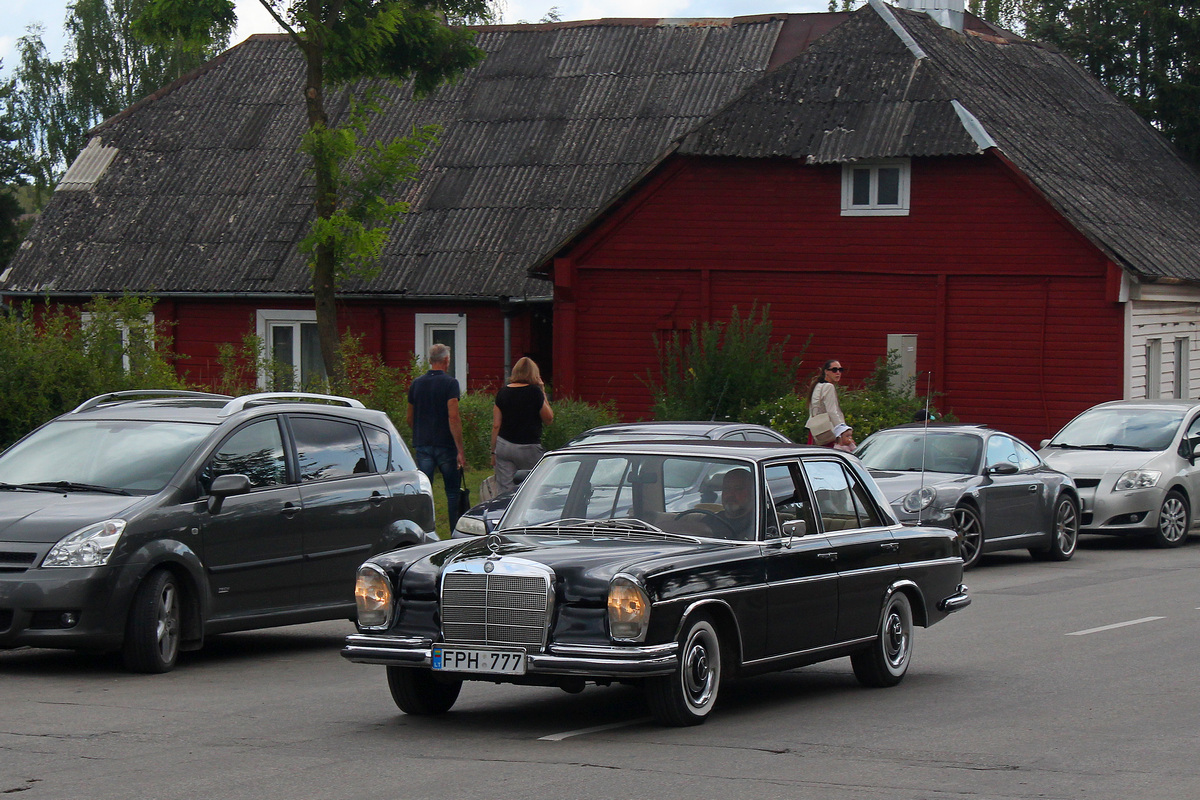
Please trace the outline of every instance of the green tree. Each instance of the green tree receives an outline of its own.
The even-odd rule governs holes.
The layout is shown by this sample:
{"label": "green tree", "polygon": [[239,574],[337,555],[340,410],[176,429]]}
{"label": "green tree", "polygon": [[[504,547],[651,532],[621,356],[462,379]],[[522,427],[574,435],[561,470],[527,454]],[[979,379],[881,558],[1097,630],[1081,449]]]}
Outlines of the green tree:
{"label": "green tree", "polygon": [[[489,0],[258,0],[290,37],[306,66],[302,95],[307,115],[307,129],[301,145],[314,180],[314,224],[301,244],[309,256],[322,357],[332,384],[344,383],[335,298],[338,281],[350,274],[370,276],[391,227],[407,207],[389,199],[398,182],[412,175],[417,157],[433,142],[436,130],[427,126],[407,138],[372,144],[365,142],[366,123],[380,107],[382,95],[373,81],[410,82],[415,96],[424,96],[480,61],[484,53],[474,45],[474,31],[449,23],[490,18]],[[135,29],[156,40],[204,43],[215,24],[228,24],[236,17],[232,0],[148,0]],[[329,120],[326,95],[340,88],[353,98],[349,117],[343,122]]]}
{"label": "green tree", "polygon": [[[12,108],[15,80],[0,81],[0,271],[7,264],[19,241],[19,226],[18,221],[22,208],[15,195],[15,187],[24,183],[25,179],[18,143],[19,139]],[[0,72],[4,66],[0,60]]]}
{"label": "green tree", "polygon": [[45,200],[56,179],[80,152],[92,127],[200,65],[227,47],[233,23],[213,23],[206,45],[194,45],[184,42],[148,43],[134,35],[132,25],[149,0],[78,0],[68,6],[64,26],[66,38],[62,60],[52,60],[43,43],[41,26],[31,26],[18,43],[20,61],[15,71],[14,118],[19,132],[27,174],[39,190],[38,205]]}

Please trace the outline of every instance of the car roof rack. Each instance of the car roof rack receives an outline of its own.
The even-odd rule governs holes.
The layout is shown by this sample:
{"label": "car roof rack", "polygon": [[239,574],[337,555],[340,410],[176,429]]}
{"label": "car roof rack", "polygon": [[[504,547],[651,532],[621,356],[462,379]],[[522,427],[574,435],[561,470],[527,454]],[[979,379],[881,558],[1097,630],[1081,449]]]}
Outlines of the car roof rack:
{"label": "car roof rack", "polygon": [[92,397],[75,408],[69,413],[80,413],[110,402],[129,402],[135,399],[158,398],[176,398],[231,399],[230,395],[184,390],[123,390],[103,394]]}
{"label": "car roof rack", "polygon": [[243,410],[250,404],[294,401],[303,402],[314,402],[319,401],[326,404],[338,404],[353,408],[365,408],[364,404],[356,399],[333,395],[299,392],[267,392],[245,395],[231,399],[221,410],[218,415],[222,417],[229,416]]}

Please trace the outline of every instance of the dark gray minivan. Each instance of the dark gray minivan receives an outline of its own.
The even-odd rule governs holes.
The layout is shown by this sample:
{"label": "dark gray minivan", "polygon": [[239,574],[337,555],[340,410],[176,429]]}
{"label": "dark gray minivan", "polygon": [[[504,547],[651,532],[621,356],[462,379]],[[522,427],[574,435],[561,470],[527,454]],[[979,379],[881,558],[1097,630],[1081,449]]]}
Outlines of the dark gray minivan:
{"label": "dark gray minivan", "polygon": [[98,396],[40,427],[0,454],[0,648],[23,646],[121,652],[127,667],[140,673],[172,670],[179,652],[199,648],[208,634],[355,616],[355,571],[367,557],[398,547],[435,540],[432,489],[386,415],[349,398],[306,394],[255,394],[236,398],[199,392],[133,391]]}

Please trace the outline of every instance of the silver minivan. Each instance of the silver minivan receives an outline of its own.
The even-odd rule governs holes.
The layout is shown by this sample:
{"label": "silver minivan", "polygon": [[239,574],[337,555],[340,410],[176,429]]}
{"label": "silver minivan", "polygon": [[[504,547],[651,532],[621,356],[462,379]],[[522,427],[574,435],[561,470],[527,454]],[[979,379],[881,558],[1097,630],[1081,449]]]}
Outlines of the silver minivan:
{"label": "silver minivan", "polygon": [[1071,421],[1051,439],[1044,441],[1039,455],[1052,467],[1070,475],[1077,485],[1081,502],[1081,532],[1091,533],[1148,535],[1158,547],[1175,547],[1184,543],[1200,509],[1200,468],[1195,464],[1200,446],[1200,402],[1188,400],[1131,400],[1104,403],[1090,408]]}

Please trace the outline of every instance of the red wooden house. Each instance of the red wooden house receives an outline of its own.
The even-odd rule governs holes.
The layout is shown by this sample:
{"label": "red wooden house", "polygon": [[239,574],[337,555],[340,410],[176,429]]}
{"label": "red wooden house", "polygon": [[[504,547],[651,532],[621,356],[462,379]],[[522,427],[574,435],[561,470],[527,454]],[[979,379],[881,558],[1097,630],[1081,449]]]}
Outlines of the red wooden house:
{"label": "red wooden house", "polygon": [[1195,379],[1200,263],[1200,182],[1157,133],[1073,63],[1051,49],[1014,38],[945,27],[929,16],[872,3],[795,59],[764,77],[681,140],[642,181],[625,192],[545,261],[540,271],[555,281],[555,353],[559,388],[586,397],[612,397],[632,416],[650,407],[644,377],[656,370],[653,337],[769,303],[775,332],[789,335],[793,354],[810,341],[805,363],[813,372],[826,357],[840,359],[851,385],[891,349],[899,349],[908,372],[961,419],[993,425],[1036,443],[1092,403],[1124,397],[1191,396]]}

